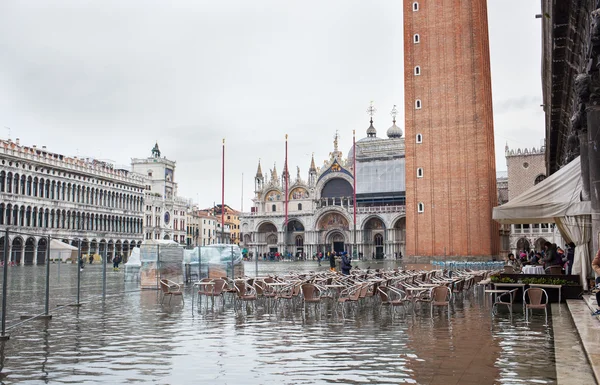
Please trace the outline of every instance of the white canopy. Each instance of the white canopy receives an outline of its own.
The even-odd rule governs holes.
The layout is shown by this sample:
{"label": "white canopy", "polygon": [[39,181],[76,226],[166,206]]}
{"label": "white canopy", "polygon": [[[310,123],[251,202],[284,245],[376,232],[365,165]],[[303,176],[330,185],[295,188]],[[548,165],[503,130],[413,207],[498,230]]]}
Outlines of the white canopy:
{"label": "white canopy", "polygon": [[76,259],[77,255],[78,248],[65,243],[58,240],[52,239],[50,245],[50,260],[56,260],[60,259],[64,262],[72,257]]}
{"label": "white canopy", "polygon": [[504,224],[523,224],[556,222],[555,218],[559,218],[568,216],[591,215],[591,201],[580,201],[582,186],[580,163],[579,156],[564,167],[541,182],[505,204],[493,209],[493,219]]}
{"label": "white canopy", "polygon": [[587,277],[591,271],[591,255],[589,251],[589,244],[591,237],[591,201],[581,201],[581,193],[583,188],[580,161],[579,156],[561,169],[544,180],[502,206],[493,208],[493,219],[504,224],[530,224],[555,222],[563,238],[568,242],[573,242],[575,246],[574,263],[572,269],[572,274],[578,274],[583,288],[587,290]]}

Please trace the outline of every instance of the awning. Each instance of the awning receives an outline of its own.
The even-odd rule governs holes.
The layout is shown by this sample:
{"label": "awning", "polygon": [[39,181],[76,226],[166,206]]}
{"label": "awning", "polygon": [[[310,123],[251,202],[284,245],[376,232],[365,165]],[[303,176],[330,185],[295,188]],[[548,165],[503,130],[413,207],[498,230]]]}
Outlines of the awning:
{"label": "awning", "polygon": [[582,188],[582,180],[579,156],[558,171],[512,200],[503,205],[493,208],[493,219],[500,223],[507,224],[555,223],[555,218],[570,216],[589,215],[591,211],[591,202],[580,200]]}

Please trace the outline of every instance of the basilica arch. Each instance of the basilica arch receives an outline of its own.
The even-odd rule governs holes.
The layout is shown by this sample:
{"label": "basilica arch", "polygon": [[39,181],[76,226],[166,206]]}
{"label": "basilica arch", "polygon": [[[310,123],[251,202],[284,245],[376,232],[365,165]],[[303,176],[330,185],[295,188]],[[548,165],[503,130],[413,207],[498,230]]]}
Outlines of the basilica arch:
{"label": "basilica arch", "polygon": [[349,226],[350,220],[344,212],[340,209],[324,211],[318,218],[316,222],[316,228],[318,241],[319,243],[317,249],[324,253],[334,251],[338,252],[345,251],[350,252],[351,246],[349,242]]}
{"label": "basilica arch", "polygon": [[269,221],[264,221],[258,225],[256,232],[256,237],[255,244],[257,247],[257,252],[260,254],[280,251],[278,248],[278,231],[277,227],[273,222]]}
{"label": "basilica arch", "polygon": [[384,248],[384,244],[386,240],[386,227],[383,219],[376,215],[374,215],[367,218],[363,223],[363,253],[367,258],[378,259],[383,259],[386,251]]}
{"label": "basilica arch", "polygon": [[318,207],[322,208],[325,207],[334,206],[349,207],[353,205],[353,178],[347,175],[340,173],[330,174],[319,182],[317,189],[318,196],[317,194]]}
{"label": "basilica arch", "polygon": [[392,255],[397,258],[401,255],[403,256],[405,255],[406,233],[406,216],[401,216],[394,221],[391,233],[390,242],[392,246],[391,251]]}
{"label": "basilica arch", "polygon": [[293,218],[295,219],[289,219],[288,222],[285,234],[286,234],[286,239],[284,249],[292,253],[296,257],[300,256],[300,253],[304,253],[305,229],[304,225],[299,219]]}

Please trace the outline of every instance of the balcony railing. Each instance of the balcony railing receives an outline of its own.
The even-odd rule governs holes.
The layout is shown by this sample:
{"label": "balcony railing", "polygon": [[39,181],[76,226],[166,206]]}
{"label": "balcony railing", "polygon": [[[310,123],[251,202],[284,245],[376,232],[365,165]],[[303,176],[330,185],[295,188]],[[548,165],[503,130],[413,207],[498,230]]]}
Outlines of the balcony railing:
{"label": "balcony railing", "polygon": [[[405,213],[406,209],[404,205],[395,205],[391,206],[373,206],[357,207],[357,214],[382,213]],[[269,211],[267,212],[249,212],[241,213],[239,217],[262,216],[280,216],[285,213],[279,211],[273,212]],[[353,213],[355,209],[351,206],[347,208],[349,213]],[[333,205],[329,207],[344,207],[342,206],[337,206]]]}

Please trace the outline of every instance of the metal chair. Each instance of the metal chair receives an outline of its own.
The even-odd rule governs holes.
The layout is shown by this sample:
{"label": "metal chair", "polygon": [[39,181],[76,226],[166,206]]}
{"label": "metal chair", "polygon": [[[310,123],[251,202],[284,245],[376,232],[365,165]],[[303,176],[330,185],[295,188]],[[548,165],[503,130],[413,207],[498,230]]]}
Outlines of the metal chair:
{"label": "metal chair", "polygon": [[[505,305],[508,307],[511,319],[512,319],[512,308],[514,300],[516,293],[519,289],[517,288],[518,289],[513,289],[505,293],[501,293],[500,295],[497,295],[495,301],[493,305],[492,312],[494,314],[496,314],[498,304],[499,305]],[[508,302],[504,299],[508,296]]]}
{"label": "metal chair", "polygon": [[181,289],[181,285],[167,279],[161,279],[160,284],[162,293],[162,297],[161,304],[163,303],[166,296],[169,296],[169,304],[173,296],[177,296],[181,297],[182,303],[184,303],[183,294]]}
{"label": "metal chair", "polygon": [[554,266],[550,266],[545,269],[545,273],[549,275],[562,275],[562,267],[559,265],[552,265]]}
{"label": "metal chair", "polygon": [[[547,313],[548,297],[547,293],[544,289],[535,287],[526,289],[523,294],[523,302],[525,309],[526,319],[526,323],[528,323],[529,311],[536,309],[543,309],[545,313],[545,325],[547,325],[547,320],[548,318]],[[529,298],[529,303],[525,302],[527,297]],[[545,303],[543,301],[545,295]]]}

